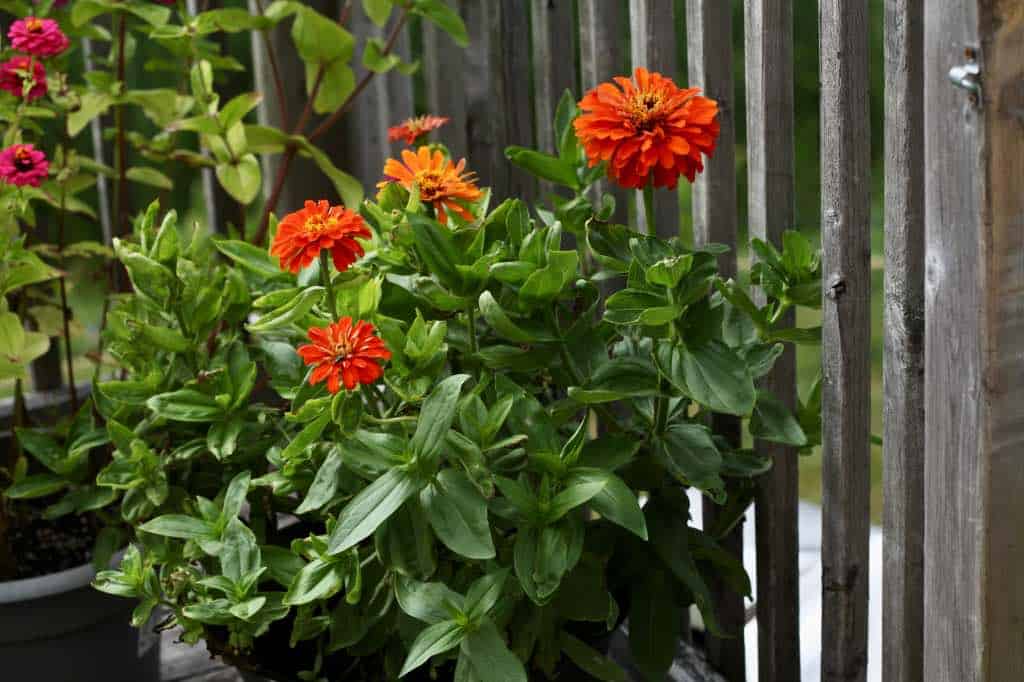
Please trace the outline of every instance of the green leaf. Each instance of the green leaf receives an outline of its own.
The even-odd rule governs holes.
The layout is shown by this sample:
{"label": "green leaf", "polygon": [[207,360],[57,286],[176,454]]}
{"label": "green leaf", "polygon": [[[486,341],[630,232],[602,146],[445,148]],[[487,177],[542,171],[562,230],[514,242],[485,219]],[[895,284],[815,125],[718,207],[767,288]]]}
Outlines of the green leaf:
{"label": "green leaf", "polygon": [[132,181],[162,189],[168,190],[173,189],[173,181],[166,175],[154,168],[150,167],[133,167],[128,169],[125,174],[127,178]]}
{"label": "green leaf", "polygon": [[522,298],[533,303],[549,302],[555,300],[567,286],[577,277],[578,255],[576,251],[562,251],[552,250],[547,253],[548,264],[529,275],[518,293]]}
{"label": "green leaf", "polygon": [[448,34],[458,46],[465,48],[469,45],[469,37],[464,22],[457,12],[443,0],[416,0],[413,8],[413,12],[432,22],[439,28]]}
{"label": "green leaf", "polygon": [[175,283],[175,276],[167,267],[125,246],[124,242],[115,238],[114,243],[115,252],[127,270],[135,289],[159,304],[165,304],[168,300]]}
{"label": "green leaf", "polygon": [[489,291],[484,290],[479,296],[479,308],[486,321],[501,337],[517,343],[530,343],[538,340],[529,332],[521,328],[515,324]]}
{"label": "green leaf", "polygon": [[479,680],[501,680],[501,682],[528,682],[526,672],[521,661],[507,646],[496,626],[489,619],[485,619],[476,630],[469,633],[462,642],[461,651],[469,662],[470,668]]}
{"label": "green leaf", "polygon": [[446,469],[439,473],[435,481],[421,491],[420,501],[437,536],[449,549],[469,559],[484,560],[494,558],[495,550],[488,523],[487,502],[463,471]]}
{"label": "green leaf", "polygon": [[664,324],[674,319],[678,314],[675,309],[664,296],[651,292],[635,289],[623,289],[609,297],[606,303],[605,321],[619,325],[646,324],[653,325]]}
{"label": "green leaf", "polygon": [[330,536],[328,551],[330,555],[337,555],[349,549],[371,535],[376,529],[381,524],[422,487],[405,469],[392,468],[360,492],[342,511]]}
{"label": "green leaf", "polygon": [[316,305],[321,301],[325,292],[324,288],[320,286],[312,286],[302,290],[288,302],[264,314],[255,321],[246,325],[247,329],[251,332],[258,333],[266,332],[284,327],[303,318]]}
{"label": "green leaf", "polygon": [[297,574],[290,585],[283,599],[283,604],[295,606],[328,599],[338,592],[342,587],[347,573],[344,569],[347,563],[337,559],[325,559],[317,558],[305,565]]}
{"label": "green leaf", "polygon": [[393,0],[362,0],[362,4],[364,11],[374,24],[379,27],[383,27],[386,23],[391,13],[392,9]]}
{"label": "green leaf", "polygon": [[[324,66],[320,76],[321,84],[314,101],[314,112],[321,114],[331,114],[343,105],[356,86],[355,74],[346,62],[339,60],[335,60]],[[321,67],[312,63],[306,63],[306,78],[308,87],[312,87],[315,82]]]}
{"label": "green leaf", "polygon": [[562,632],[561,637],[562,650],[576,666],[594,678],[603,682],[628,682],[628,678],[624,670],[615,662],[596,651],[581,640],[567,632]]}
{"label": "green leaf", "polygon": [[67,124],[68,133],[70,137],[75,137],[95,118],[105,113],[114,102],[114,98],[107,93],[89,90],[83,93],[80,98],[78,108],[68,113]]}
{"label": "green leaf", "polygon": [[412,618],[431,624],[441,622],[452,617],[454,610],[460,611],[464,610],[464,601],[462,596],[454,592],[444,584],[439,582],[422,582],[400,575],[396,577],[395,590],[395,595],[401,609]]}
{"label": "green leaf", "polygon": [[505,155],[511,162],[538,177],[577,190],[581,187],[573,165],[553,156],[530,149],[518,146],[510,146],[505,149]]}
{"label": "green leaf", "polygon": [[807,437],[791,411],[777,398],[770,392],[760,389],[757,393],[757,401],[749,426],[751,436],[758,439],[802,447],[808,443]]}
{"label": "green leaf", "polygon": [[419,633],[411,646],[398,677],[402,677],[425,663],[434,656],[453,649],[461,643],[465,636],[462,626],[454,620],[447,620],[427,627]]}
{"label": "green leaf", "polygon": [[259,162],[255,155],[251,153],[246,153],[240,158],[232,162],[219,164],[216,167],[216,176],[221,185],[230,196],[241,204],[248,204],[254,200],[261,188],[262,177]]}
{"label": "green leaf", "polygon": [[201,35],[205,35],[218,31],[233,33],[252,30],[263,30],[273,27],[273,22],[265,17],[253,14],[246,10],[239,8],[222,8],[203,12],[197,15],[195,19],[196,32]]}
{"label": "green leaf", "polygon": [[381,39],[377,38],[369,38],[366,43],[362,59],[363,65],[370,71],[380,74],[389,71],[401,62],[401,58],[397,55],[393,53],[385,55],[385,45]]}
{"label": "green leaf", "polygon": [[236,124],[242,121],[248,113],[257,107],[262,100],[262,96],[260,93],[252,92],[238,95],[230,100],[218,113],[218,119],[221,130],[225,131],[230,129]]}
{"label": "green leaf", "polygon": [[412,229],[416,250],[428,271],[434,274],[440,282],[450,289],[457,291],[462,287],[462,277],[455,266],[463,261],[449,231],[434,220],[410,212],[408,216]]}
{"label": "green leaf", "polygon": [[226,520],[230,520],[238,517],[240,513],[248,493],[251,481],[251,473],[248,471],[242,471],[235,475],[230,482],[226,491],[222,507],[221,518]]}
{"label": "green leaf", "polygon": [[181,389],[176,391],[153,396],[146,401],[147,407],[159,416],[169,420],[187,422],[203,422],[216,421],[223,413],[223,409],[214,398],[192,389]]}
{"label": "green leaf", "polygon": [[282,275],[282,271],[277,262],[265,250],[242,241],[213,238],[213,244],[222,254],[244,268],[265,278],[274,278]]}
{"label": "green leaf", "polygon": [[436,385],[424,402],[417,423],[417,427],[410,444],[413,455],[425,459],[434,459],[439,452],[444,438],[454,419],[462,386],[471,377],[466,374],[456,374],[445,379]]}
{"label": "green leaf", "polygon": [[658,379],[657,372],[651,363],[638,357],[619,357],[601,365],[594,373],[588,386],[584,387],[569,387],[568,392],[569,396],[578,402],[585,404],[603,403],[630,397],[652,396],[658,394]]}
{"label": "green leaf", "polygon": [[585,480],[602,483],[600,489],[589,501],[590,508],[606,519],[630,531],[642,539],[647,541],[647,531],[644,516],[638,500],[631,488],[619,477],[609,472],[599,469],[579,467],[571,470],[567,485],[576,485]]}
{"label": "green leaf", "polygon": [[662,570],[648,570],[642,579],[633,583],[630,614],[630,647],[633,661],[648,680],[664,679],[676,655],[679,637],[680,615],[671,600],[671,585]]}
{"label": "green leaf", "polygon": [[299,515],[318,510],[333,499],[338,487],[343,460],[340,450],[336,449],[331,451],[318,470],[313,482],[301,504],[295,509],[295,514]]}
{"label": "green leaf", "polygon": [[303,567],[307,565],[303,559],[285,548],[274,545],[263,545],[261,549],[262,558],[267,568],[267,575],[287,590]]}
{"label": "green leaf", "polygon": [[207,538],[212,536],[212,527],[207,521],[182,514],[167,514],[155,518],[139,526],[140,530],[157,535],[182,539],[190,539]]}
{"label": "green leaf", "polygon": [[254,534],[239,518],[232,518],[228,523],[222,538],[222,547],[219,556],[223,574],[237,584],[259,570],[261,566],[261,553]]}
{"label": "green leaf", "polygon": [[474,621],[486,615],[495,605],[501,597],[508,576],[509,570],[505,568],[489,573],[476,580],[467,591],[466,599],[465,612],[470,621]]}
{"label": "green leaf", "polygon": [[749,415],[753,409],[756,397],[756,392],[752,378],[742,358],[734,350],[715,340],[694,349],[683,349],[681,359],[681,382],[674,372],[668,375],[669,380],[699,403],[713,411],[742,416]]}
{"label": "green leaf", "polygon": [[291,32],[292,38],[301,59],[305,62],[313,64],[329,64],[336,61],[346,63],[350,60],[355,46],[355,38],[338,23],[324,16],[313,9],[299,4]]}
{"label": "green leaf", "polygon": [[48,472],[23,477],[4,491],[4,495],[11,499],[31,499],[50,495],[66,487],[69,483],[62,477]]}
{"label": "green leaf", "polygon": [[18,427],[15,430],[18,441],[23,448],[27,451],[40,463],[55,474],[66,474],[65,467],[65,461],[67,454],[61,445],[43,430]]}
{"label": "green leaf", "polygon": [[325,428],[331,421],[331,415],[329,411],[325,411],[304,427],[288,444],[281,452],[280,458],[286,462],[295,458],[302,454],[318,439]]}
{"label": "green leaf", "polygon": [[654,441],[654,452],[655,458],[667,472],[680,482],[697,487],[718,499],[724,498],[724,484],[719,474],[722,468],[722,457],[715,445],[707,428],[703,425],[685,423],[671,425],[660,438]]}

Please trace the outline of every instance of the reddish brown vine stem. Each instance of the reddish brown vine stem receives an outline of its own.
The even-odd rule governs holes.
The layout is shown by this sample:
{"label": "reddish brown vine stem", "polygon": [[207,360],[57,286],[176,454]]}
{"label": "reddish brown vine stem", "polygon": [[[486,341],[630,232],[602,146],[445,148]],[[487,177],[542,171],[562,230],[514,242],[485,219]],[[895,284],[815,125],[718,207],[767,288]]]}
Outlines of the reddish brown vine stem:
{"label": "reddish brown vine stem", "polygon": [[[258,231],[251,240],[253,244],[260,244],[264,241],[269,225],[269,217],[274,211],[280,198],[288,172],[298,150],[294,144],[289,144],[283,152],[272,189],[265,206]],[[363,92],[376,74],[372,71],[367,71],[336,111],[324,121],[310,134],[308,139],[313,142],[331,129],[350,109],[356,97]],[[408,18],[408,8],[403,7],[398,19],[392,28],[382,51],[382,57],[390,54]],[[293,135],[300,135],[307,120],[302,120],[302,127],[296,126]],[[316,94],[315,89],[306,105],[308,110]]]}

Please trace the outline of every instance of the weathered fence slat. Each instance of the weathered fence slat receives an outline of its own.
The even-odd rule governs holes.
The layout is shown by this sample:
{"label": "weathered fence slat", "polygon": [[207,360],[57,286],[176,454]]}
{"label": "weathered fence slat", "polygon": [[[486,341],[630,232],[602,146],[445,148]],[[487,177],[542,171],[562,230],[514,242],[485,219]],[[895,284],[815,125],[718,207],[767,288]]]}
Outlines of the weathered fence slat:
{"label": "weathered fence slat", "polygon": [[886,682],[923,682],[922,646],[923,642],[924,430],[924,230],[923,27],[922,0],[891,0],[886,3],[885,28],[885,313],[883,477],[884,482],[883,621],[883,676]]}
{"label": "weathered fence slat", "polygon": [[[626,20],[621,3],[616,1],[608,2],[586,0],[578,4],[579,21],[581,94],[593,88],[600,83],[627,72],[628,59],[623,46],[622,28]],[[630,193],[606,182],[598,183],[598,189],[612,194],[616,201],[615,220],[625,221],[627,213],[626,201],[632,199]]]}
{"label": "weathered fence slat", "polygon": [[[663,0],[629,0],[631,61],[632,68],[643,67],[660,73],[679,83],[676,34],[679,17],[675,17],[674,4]],[[659,188],[654,193],[654,213],[657,234],[664,238],[677,237],[680,231],[678,191]],[[647,229],[640,191],[635,193],[635,209],[638,228],[642,231]]]}
{"label": "weathered fence slat", "polygon": [[[463,50],[446,34],[432,23],[425,20],[422,24],[423,46],[422,66],[427,113],[447,117],[451,120],[435,137],[445,143],[454,159],[466,158],[468,151],[468,121],[465,70],[466,57]],[[473,35],[471,40],[476,40],[477,36]],[[461,11],[463,18],[466,13]]]}
{"label": "weathered fence slat", "polygon": [[821,0],[820,11],[821,126],[823,262],[822,408],[823,412],[822,682],[855,682],[866,678],[870,500],[870,199],[869,31],[867,2]]}
{"label": "weathered fence slat", "polygon": [[[1024,648],[1021,644],[1021,624],[1024,617],[1024,541],[1024,458],[1024,295],[1024,139],[1022,125],[1021,56],[1024,52],[1024,14],[1019,3],[990,0],[967,0],[955,3],[927,3],[925,13],[924,148],[926,176],[925,354],[925,454],[924,679],[934,682],[998,682],[1024,679]],[[980,76],[972,77],[969,71],[949,73],[956,66],[980,68]],[[946,73],[961,81],[957,88]]]}
{"label": "weathered fence slat", "polygon": [[[570,90],[577,99],[580,95],[576,79],[576,55],[575,34],[576,16],[572,2],[552,0],[531,0],[530,14],[531,22],[532,44],[534,118],[536,123],[536,143],[539,150],[550,154],[557,155],[553,129],[553,118],[558,102],[565,90]],[[540,182],[542,194],[552,191],[554,187],[550,182]]]}
{"label": "weathered fence slat", "polygon": [[[721,130],[715,155],[707,161],[704,173],[694,182],[692,208],[695,243],[724,243],[734,248],[719,258],[720,269],[724,277],[733,277],[736,273],[737,220],[735,154],[735,120],[731,6],[716,0],[687,0],[686,11],[689,85],[703,88],[706,95],[718,101]],[[744,628],[745,612],[744,598],[719,580],[712,579],[712,588],[720,622],[730,636],[726,638],[708,637],[707,644],[709,661],[730,681],[741,682],[746,679]],[[713,430],[724,435],[737,447],[741,445],[742,430],[739,418],[722,415],[714,417]],[[720,542],[742,562],[743,553],[743,524],[737,524]],[[712,527],[719,508],[710,499],[704,498],[702,516],[704,529]]]}
{"label": "weathered fence slat", "polygon": [[[747,0],[745,5],[748,201],[750,235],[780,245],[783,232],[794,225],[794,187],[793,10],[791,0]],[[798,528],[798,456],[793,448],[771,443],[758,443],[758,449],[773,457],[773,469],[759,480],[755,506],[757,584],[755,588],[758,630],[758,669],[760,682],[787,682],[800,680]],[[795,352],[788,347],[762,385],[792,409],[796,405]],[[795,318],[789,313],[782,321],[791,325]]]}

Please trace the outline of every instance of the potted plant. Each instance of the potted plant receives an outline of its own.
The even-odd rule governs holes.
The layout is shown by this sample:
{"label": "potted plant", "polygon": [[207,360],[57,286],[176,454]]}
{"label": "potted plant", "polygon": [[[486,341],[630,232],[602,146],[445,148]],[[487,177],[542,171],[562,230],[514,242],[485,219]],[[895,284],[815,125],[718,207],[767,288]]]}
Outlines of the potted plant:
{"label": "potted plant", "polygon": [[[632,665],[648,678],[662,677],[673,661],[683,612],[696,604],[709,631],[721,635],[705,577],[716,573],[742,594],[750,591],[742,565],[717,544],[750,503],[751,480],[772,465],[764,456],[710,427],[717,413],[741,418],[754,438],[809,447],[818,407],[812,399],[794,414],[756,385],[788,343],[817,343],[818,330],[779,328],[783,312],[819,301],[818,256],[797,232],[788,232],[782,252],[758,240],[750,281],[765,291],[764,304],[755,304],[744,285],[718,276],[719,244],[695,248],[611,223],[612,198],[593,198],[594,183],[604,175],[642,192],[648,208],[655,186],[674,187],[680,174],[692,180],[717,139],[716,103],[643,71],[589,94],[577,105],[567,93],[556,114],[557,157],[519,148],[508,149],[510,160],[567,191],[536,207],[512,197],[498,204],[440,144],[415,145],[386,163],[376,199],[347,207],[312,201],[270,224],[269,248],[179,229],[175,214],[152,205],[115,249],[135,288],[111,313],[107,345],[127,376],[97,386],[115,456],[96,481],[147,500],[129,520],[138,532],[121,568],[98,576],[97,588],[168,609],[186,642],[199,642],[243,670],[274,680],[452,679],[503,682],[576,674],[604,680],[626,679],[607,654],[609,635],[628,618]],[[725,504],[716,527],[700,530],[688,525],[687,486]],[[663,134],[665,157],[620,141]],[[155,486],[169,493],[158,502],[145,492]]]}

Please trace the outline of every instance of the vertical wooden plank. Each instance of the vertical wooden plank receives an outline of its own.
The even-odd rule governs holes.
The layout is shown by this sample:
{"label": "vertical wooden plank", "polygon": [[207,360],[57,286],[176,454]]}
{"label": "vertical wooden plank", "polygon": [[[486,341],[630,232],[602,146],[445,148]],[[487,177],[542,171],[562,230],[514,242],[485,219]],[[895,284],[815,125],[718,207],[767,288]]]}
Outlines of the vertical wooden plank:
{"label": "vertical wooden plank", "polygon": [[[626,73],[628,61],[625,53],[622,29],[626,19],[622,11],[622,4],[616,0],[581,0],[578,6],[579,20],[581,89],[585,92],[614,77]],[[604,180],[596,185],[598,194],[608,192],[616,199],[615,221],[625,221],[627,214],[627,200],[632,200],[631,193]]]}
{"label": "vertical wooden plank", "polygon": [[[783,232],[794,225],[794,188],[793,11],[792,0],[745,0],[745,37],[747,124],[748,208],[750,235],[780,246]],[[756,444],[759,450],[773,457],[773,469],[759,480],[755,505],[756,525],[757,604],[759,679],[763,682],[787,682],[800,679],[798,528],[798,457],[794,448],[764,442]],[[794,349],[788,347],[762,384],[792,410],[796,402],[796,370]],[[791,312],[782,319],[787,325],[794,322]],[[765,301],[758,291],[759,303]]]}
{"label": "vertical wooden plank", "polygon": [[[465,75],[466,71],[466,60],[463,49],[454,43],[450,37],[430,22],[423,21],[423,54],[422,67],[424,74],[427,113],[448,117],[451,121],[437,134],[437,138],[445,144],[454,158],[459,159],[466,157],[468,152],[468,119]],[[470,33],[471,49],[475,48],[480,36]]]}
{"label": "vertical wooden plank", "polygon": [[[1024,455],[1024,234],[1024,90],[1021,79],[1021,60],[1024,53],[1024,10],[1016,0],[970,0],[957,3],[927,3],[925,18],[925,162],[926,172],[925,344],[926,348],[924,678],[938,682],[998,682],[1024,679],[1024,646],[1020,645],[1024,614],[1024,547]],[[979,66],[980,77],[956,74],[966,87],[956,87],[945,75],[952,66]]]}
{"label": "vertical wooden plank", "polygon": [[[717,148],[713,157],[707,160],[704,173],[698,176],[693,188],[693,213],[694,239],[697,244],[716,242],[729,245],[734,248],[718,260],[723,277],[733,277],[736,273],[737,219],[736,196],[734,84],[731,5],[717,0],[688,0],[686,6],[689,85],[703,87],[706,95],[718,101],[721,130]],[[709,660],[728,680],[740,682],[746,679],[744,630],[745,610],[743,598],[718,579],[712,578],[711,585],[720,620],[730,637],[721,639],[709,636],[706,644]],[[721,415],[713,421],[714,432],[725,435],[737,448],[741,443],[741,426],[739,418]],[[723,545],[741,561],[743,554],[743,524],[738,524],[722,541]],[[705,497],[703,504],[704,527],[709,529],[718,513],[718,506]]]}
{"label": "vertical wooden plank", "polygon": [[[678,18],[674,16],[674,3],[663,0],[629,0],[631,62],[633,69],[643,67],[660,73],[680,84],[680,75],[677,71],[677,42],[676,35]],[[661,238],[677,237],[680,231],[678,191],[659,188],[654,193],[656,231]],[[641,192],[634,192],[635,200],[636,223],[640,231],[647,231]],[[691,29],[690,40],[694,37]]]}
{"label": "vertical wooden plank", "polygon": [[869,546],[870,463],[870,198],[869,49],[868,2],[820,1],[822,213],[823,231],[823,373],[822,396],[823,424],[823,559],[822,681],[862,681],[866,678]]}
{"label": "vertical wooden plank", "polygon": [[883,566],[883,676],[886,682],[923,682],[923,613],[924,453],[924,230],[923,27],[922,0],[887,0],[885,18],[885,266],[883,519],[884,533]]}
{"label": "vertical wooden plank", "polygon": [[466,52],[465,91],[468,119],[468,167],[478,173],[482,185],[491,186],[496,201],[515,196],[531,203],[538,192],[536,180],[526,172],[512,166],[503,155],[507,145],[532,146],[534,142],[532,105],[529,96],[531,83],[529,50],[524,48],[530,41],[529,0],[481,0],[465,3],[465,18],[470,35],[475,39]]}
{"label": "vertical wooden plank", "polygon": [[[569,89],[575,97],[580,97],[576,81],[575,13],[572,1],[562,0],[531,0],[530,12],[532,43],[534,120],[536,125],[536,143],[539,150],[551,154],[557,155],[553,121],[555,109],[564,91]],[[542,194],[553,191],[556,186],[546,181],[540,183]]]}
{"label": "vertical wooden plank", "polygon": [[[341,167],[359,180],[368,193],[374,193],[376,183],[381,179],[384,162],[398,146],[390,143],[387,136],[388,127],[397,124],[413,115],[411,78],[393,70],[374,77],[358,102],[342,121],[344,156],[340,159]],[[361,55],[368,39],[372,37],[384,39],[390,28],[390,23],[378,28],[366,14],[361,3],[355,3],[350,7],[348,28],[357,40],[355,54]],[[409,39],[407,31],[402,31],[392,51],[406,62],[409,58]],[[392,15],[391,22],[397,19]]]}

